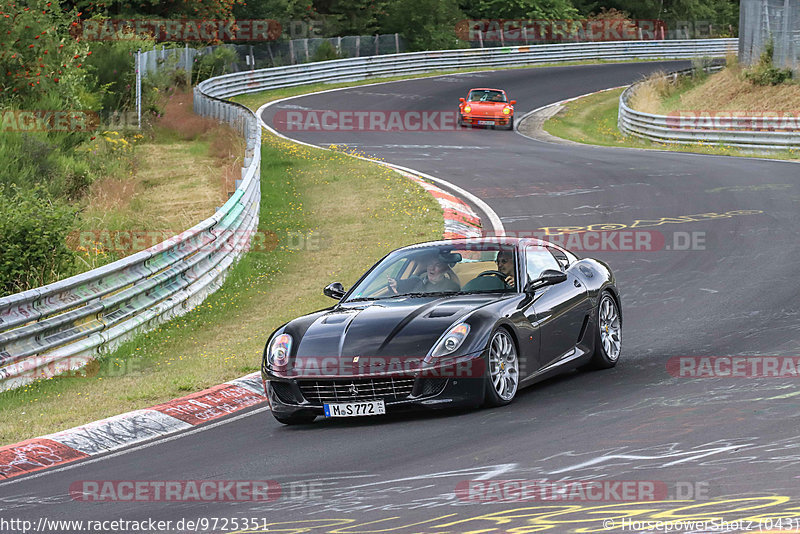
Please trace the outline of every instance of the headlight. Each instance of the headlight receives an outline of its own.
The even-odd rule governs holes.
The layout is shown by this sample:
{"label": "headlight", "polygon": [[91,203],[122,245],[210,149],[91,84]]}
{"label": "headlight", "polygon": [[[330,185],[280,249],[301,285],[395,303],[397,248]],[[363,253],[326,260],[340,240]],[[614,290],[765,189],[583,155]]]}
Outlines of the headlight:
{"label": "headlight", "polygon": [[471,111],[471,107],[467,105],[467,106],[464,107],[463,110],[465,113],[470,113]]}
{"label": "headlight", "polygon": [[290,352],[292,343],[292,339],[290,335],[284,333],[275,337],[270,344],[268,354],[268,360],[270,365],[280,367],[285,366],[288,362]]}
{"label": "headlight", "polygon": [[508,115],[510,114],[512,110],[511,109],[510,107],[505,107],[503,110],[503,114]]}
{"label": "headlight", "polygon": [[457,350],[461,345],[467,336],[470,330],[470,326],[465,323],[460,323],[449,330],[439,341],[434,348],[431,354],[432,357],[440,357],[451,353]]}

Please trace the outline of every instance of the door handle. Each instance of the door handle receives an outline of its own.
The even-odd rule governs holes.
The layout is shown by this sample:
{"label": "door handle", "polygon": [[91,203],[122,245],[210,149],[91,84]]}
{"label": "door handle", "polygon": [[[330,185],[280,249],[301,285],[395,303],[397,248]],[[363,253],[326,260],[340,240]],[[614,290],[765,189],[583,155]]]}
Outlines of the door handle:
{"label": "door handle", "polygon": [[574,280],[574,285],[577,289],[577,287],[581,287],[581,283],[578,280]]}

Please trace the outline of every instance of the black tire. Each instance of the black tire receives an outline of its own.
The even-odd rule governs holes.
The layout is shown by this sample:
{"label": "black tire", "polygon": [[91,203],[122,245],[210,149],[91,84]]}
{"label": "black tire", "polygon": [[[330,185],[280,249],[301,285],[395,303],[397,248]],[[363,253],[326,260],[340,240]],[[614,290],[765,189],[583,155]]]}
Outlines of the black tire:
{"label": "black tire", "polygon": [[464,122],[463,120],[463,116],[459,114],[457,121],[458,126],[462,128],[466,127],[467,126]]}
{"label": "black tire", "polygon": [[514,128],[514,120],[513,115],[509,120],[508,124],[507,124],[505,129],[508,130],[513,130]]}
{"label": "black tire", "polygon": [[293,425],[308,424],[312,423],[315,419],[317,415],[306,413],[296,413],[288,415],[280,415],[273,412],[274,418],[279,422],[285,425]]}
{"label": "black tire", "polygon": [[[511,334],[503,328],[498,328],[492,334],[489,339],[486,358],[486,371],[484,379],[485,397],[485,405],[491,407],[505,406],[514,400],[519,384],[519,360],[516,345]],[[495,361],[494,356],[499,356],[506,354],[502,361]],[[509,385],[509,378],[514,384],[510,391],[506,389]],[[502,374],[499,379],[503,387],[497,382],[498,374]],[[507,368],[498,367],[501,363],[506,364]]]}
{"label": "black tire", "polygon": [[587,366],[588,369],[606,369],[614,367],[618,362],[621,351],[621,338],[622,332],[621,317],[618,304],[609,291],[603,291],[599,299],[595,317],[595,345],[593,355]]}

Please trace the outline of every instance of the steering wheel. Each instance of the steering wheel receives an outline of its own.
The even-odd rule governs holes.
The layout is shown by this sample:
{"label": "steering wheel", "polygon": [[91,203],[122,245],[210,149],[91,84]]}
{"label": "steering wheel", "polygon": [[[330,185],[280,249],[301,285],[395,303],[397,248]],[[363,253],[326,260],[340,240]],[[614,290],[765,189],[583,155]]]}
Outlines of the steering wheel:
{"label": "steering wheel", "polygon": [[488,276],[490,275],[499,277],[503,282],[505,285],[506,281],[507,275],[497,270],[487,270],[477,275],[477,277]]}

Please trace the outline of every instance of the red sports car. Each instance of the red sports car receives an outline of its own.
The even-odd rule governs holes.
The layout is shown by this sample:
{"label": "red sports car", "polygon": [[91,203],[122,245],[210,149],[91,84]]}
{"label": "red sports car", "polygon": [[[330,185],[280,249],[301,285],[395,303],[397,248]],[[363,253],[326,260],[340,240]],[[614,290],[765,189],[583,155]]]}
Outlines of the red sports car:
{"label": "red sports car", "polygon": [[509,130],[513,130],[515,100],[508,100],[506,92],[499,89],[475,88],[470,90],[467,98],[460,98],[458,122],[460,126],[474,125],[487,126],[503,126]]}

